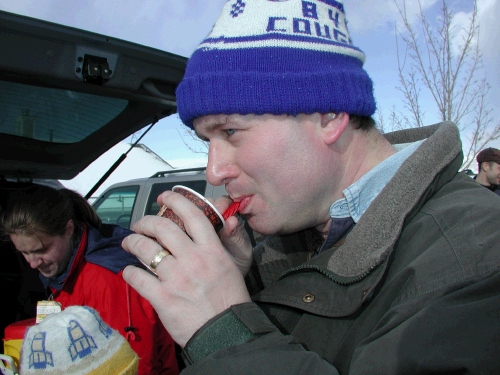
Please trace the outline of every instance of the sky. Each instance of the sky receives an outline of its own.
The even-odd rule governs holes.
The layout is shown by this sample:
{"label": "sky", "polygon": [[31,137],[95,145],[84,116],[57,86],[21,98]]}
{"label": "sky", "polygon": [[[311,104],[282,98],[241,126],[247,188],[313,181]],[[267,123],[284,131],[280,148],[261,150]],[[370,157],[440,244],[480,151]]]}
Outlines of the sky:
{"label": "sky", "polygon": [[[135,147],[131,149],[129,144],[124,142],[120,142],[102,155],[93,163],[71,180],[59,180],[65,187],[76,191],[85,197],[91,190],[95,190],[91,195],[89,201],[91,203],[109,187],[113,184],[137,178],[150,177],[161,171],[167,171],[173,169],[171,165],[167,163],[155,153],[144,147]],[[125,154],[128,155],[101,185],[95,186],[100,179],[120,156]]]}
{"label": "sky", "polygon": [[[0,0],[1,10],[37,18],[95,32],[188,57],[209,32],[220,13],[226,0],[122,0],[118,2],[114,0]],[[393,0],[344,0],[349,29],[354,44],[366,53],[365,68],[373,81],[377,106],[384,114],[394,106],[401,105],[401,95],[396,88],[398,83],[396,45],[394,31],[398,14]],[[206,161],[206,153],[191,150],[204,151],[203,144],[192,140],[176,114],[160,121],[141,141],[175,168],[203,165]],[[480,29],[480,45],[485,65],[484,74],[492,88],[489,97],[491,103],[496,104],[500,95],[500,28],[496,22],[500,17],[500,0],[477,0]],[[473,0],[450,0],[449,4],[456,15],[457,24],[466,19],[472,10]],[[440,8],[441,0],[420,0],[422,7],[428,10],[431,21]],[[412,20],[416,21],[418,0],[406,0],[406,6]],[[424,119],[430,124],[440,121],[431,108]],[[500,105],[494,110],[495,122],[500,121]],[[126,141],[130,141],[140,136],[140,132]],[[500,148],[500,141],[490,146]],[[395,0],[400,4],[405,0]]]}

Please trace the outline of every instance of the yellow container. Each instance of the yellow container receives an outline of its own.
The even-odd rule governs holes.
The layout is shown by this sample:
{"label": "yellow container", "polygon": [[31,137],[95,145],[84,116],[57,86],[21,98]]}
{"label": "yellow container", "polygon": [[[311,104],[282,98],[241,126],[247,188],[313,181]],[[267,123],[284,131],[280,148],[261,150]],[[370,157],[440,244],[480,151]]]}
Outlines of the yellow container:
{"label": "yellow container", "polygon": [[3,343],[4,349],[4,354],[12,357],[17,367],[19,368],[20,361],[21,355],[21,351],[24,335],[27,329],[35,324],[35,318],[32,318],[12,323],[5,328],[4,333]]}
{"label": "yellow container", "polygon": [[14,362],[19,369],[20,358],[20,354],[23,340],[21,339],[16,339],[14,340],[4,340],[4,354],[9,356],[13,358]]}

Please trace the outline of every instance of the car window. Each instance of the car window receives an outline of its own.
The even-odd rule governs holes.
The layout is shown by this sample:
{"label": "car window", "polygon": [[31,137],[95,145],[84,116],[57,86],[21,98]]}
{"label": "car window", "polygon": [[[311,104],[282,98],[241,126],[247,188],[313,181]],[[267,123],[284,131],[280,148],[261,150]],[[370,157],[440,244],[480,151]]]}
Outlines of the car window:
{"label": "car window", "polygon": [[188,187],[193,190],[205,196],[205,191],[207,183],[205,180],[194,180],[190,181],[159,183],[153,184],[151,189],[151,193],[146,204],[145,215],[156,215],[160,208],[156,200],[159,195],[164,191],[171,190],[173,186],[178,185],[182,185]]}
{"label": "car window", "polygon": [[11,82],[0,81],[0,132],[53,143],[76,143],[86,138],[116,117],[127,107],[129,101],[121,99],[105,97],[66,90],[34,86]]}
{"label": "car window", "polygon": [[101,197],[93,203],[93,206],[103,223],[113,224],[117,224],[126,228],[129,228],[134,207],[139,190],[139,185],[132,185],[130,186],[120,187],[112,189],[107,192]]}

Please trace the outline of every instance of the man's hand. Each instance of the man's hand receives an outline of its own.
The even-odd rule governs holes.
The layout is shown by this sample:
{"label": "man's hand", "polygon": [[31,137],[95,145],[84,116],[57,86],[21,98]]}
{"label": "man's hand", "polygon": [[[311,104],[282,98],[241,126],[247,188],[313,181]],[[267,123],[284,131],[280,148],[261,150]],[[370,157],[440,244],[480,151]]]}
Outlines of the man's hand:
{"label": "man's hand", "polygon": [[[244,226],[244,222],[239,214],[237,214],[228,218],[225,222],[225,227],[219,234],[222,243],[226,249],[232,256],[235,263],[240,270],[243,276],[246,276],[251,266],[253,259],[252,245],[248,234]],[[231,205],[232,201],[226,195],[217,199],[213,205],[222,213]]]}
{"label": "man's hand", "polygon": [[[211,223],[199,209],[187,199],[179,194],[168,191],[159,196],[158,203],[167,205],[182,219],[188,234],[184,233],[177,225],[168,219],[156,216],[145,216],[134,225],[135,233],[124,239],[122,245],[125,250],[135,255],[144,263],[149,265],[159,250],[166,249],[172,254],[163,258],[155,269],[156,277],[144,270],[131,266],[126,267],[123,273],[123,279],[152,304],[169,333],[178,344],[183,347],[193,334],[210,319],[233,305],[251,301],[244,282],[242,272],[235,262],[236,257],[232,254],[248,254],[248,246],[250,242],[242,225],[239,226],[237,217],[232,217],[221,236],[229,248],[230,254],[221,242]],[[238,245],[244,250],[238,253]]]}

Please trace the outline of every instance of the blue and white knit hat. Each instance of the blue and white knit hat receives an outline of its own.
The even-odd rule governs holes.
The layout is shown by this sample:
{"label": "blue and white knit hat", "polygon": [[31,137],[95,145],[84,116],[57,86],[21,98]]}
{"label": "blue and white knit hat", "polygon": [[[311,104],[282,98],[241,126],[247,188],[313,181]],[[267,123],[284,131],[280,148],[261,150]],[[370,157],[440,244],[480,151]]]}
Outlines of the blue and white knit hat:
{"label": "blue and white knit hat", "polygon": [[59,374],[88,375],[114,374],[127,375],[137,375],[139,359],[123,336],[104,322],[96,310],[89,307],[75,306],[70,306],[61,312],[50,314],[39,323],[29,328],[26,332],[22,344],[20,366],[20,375],[40,374],[53,375]]}
{"label": "blue and white knit hat", "polygon": [[176,90],[178,113],[183,123],[190,127],[195,118],[211,114],[285,114],[343,112],[356,115],[371,116],[376,108],[371,79],[363,68],[365,56],[361,50],[353,45],[348,31],[343,2],[334,0],[229,0],[223,8],[222,13],[208,36],[198,47],[188,61],[184,78]]}

